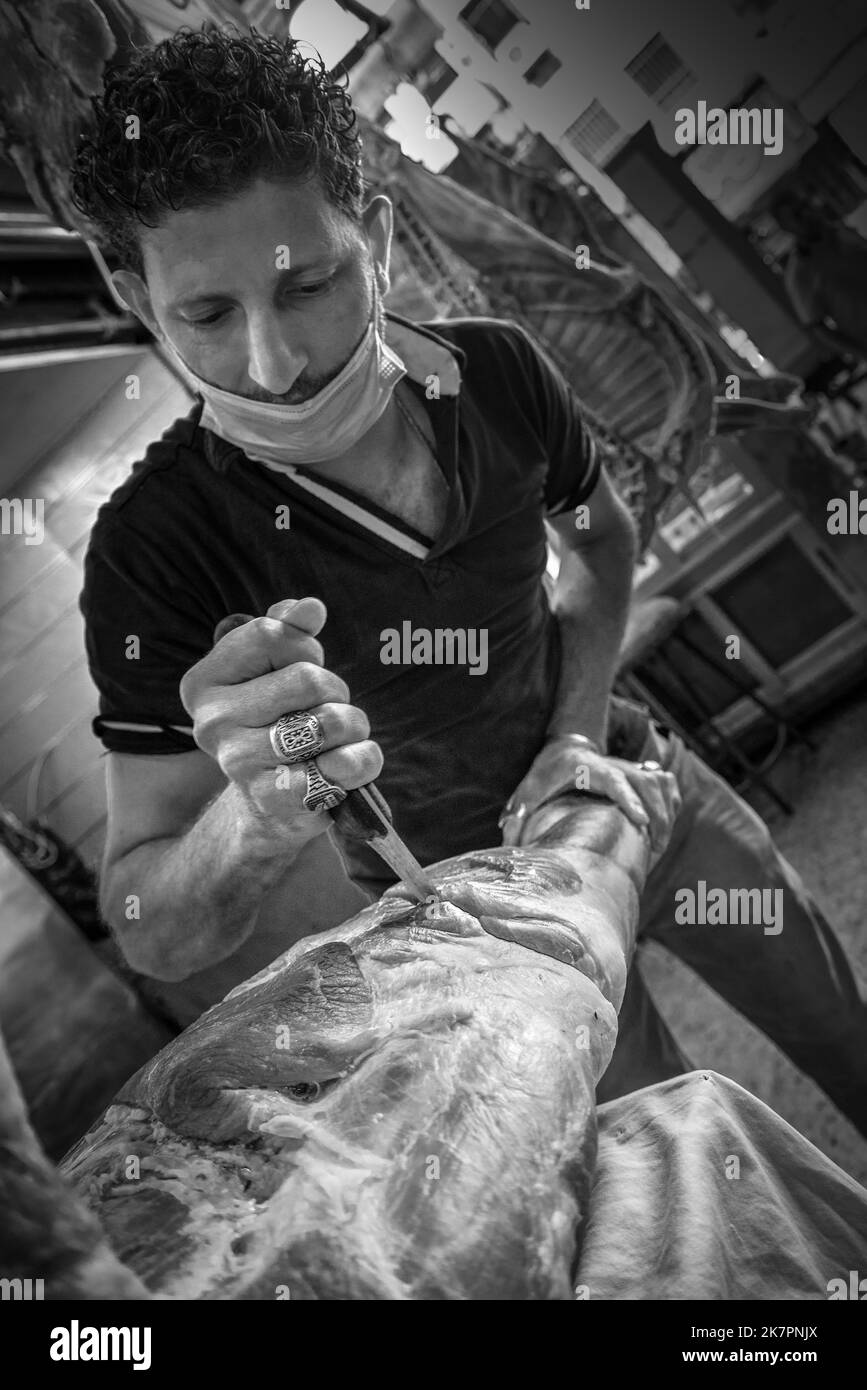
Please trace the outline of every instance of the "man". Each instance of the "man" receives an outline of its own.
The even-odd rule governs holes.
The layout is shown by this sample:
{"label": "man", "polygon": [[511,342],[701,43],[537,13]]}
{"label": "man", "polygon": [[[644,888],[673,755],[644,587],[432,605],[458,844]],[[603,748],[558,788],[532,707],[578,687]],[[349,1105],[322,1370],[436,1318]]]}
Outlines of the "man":
{"label": "man", "polygon": [[[304,934],[343,919],[389,880],[372,852],[341,844],[353,881],[343,876],[317,802],[378,777],[400,831],[423,864],[499,840],[502,810],[507,843],[519,837],[522,818],[553,786],[580,785],[608,796],[654,836],[665,818],[660,792],[634,762],[646,758],[671,768],[684,799],[670,844],[648,884],[644,932],[664,941],[781,1044],[864,1127],[865,1011],[838,942],[754,814],[675,738],[665,738],[638,709],[617,705],[607,730],[609,695],[628,606],[635,553],[633,526],[605,475],[573,392],[517,324],[472,318],[420,326],[386,313],[392,206],[380,195],[364,206],[357,139],[348,95],[289,42],[217,32],[178,35],[111,75],[73,169],[73,196],[123,266],[112,277],[120,295],[173,353],[203,401],[165,434],[101,510],[90,542],[82,601],[91,669],[102,696],[96,728],[108,749],[109,824],[101,887],[102,910],[134,968],[171,984],[184,1022]],[[633,976],[606,1097],[681,1072],[687,1064]],[[785,931],[676,925],[674,892],[697,881],[785,891]],[[563,557],[552,612],[545,596],[546,519],[558,538]],[[215,625],[232,613],[255,615],[212,647]],[[589,505],[590,529],[575,528],[574,508]],[[138,138],[128,140],[129,116],[139,116]]]}

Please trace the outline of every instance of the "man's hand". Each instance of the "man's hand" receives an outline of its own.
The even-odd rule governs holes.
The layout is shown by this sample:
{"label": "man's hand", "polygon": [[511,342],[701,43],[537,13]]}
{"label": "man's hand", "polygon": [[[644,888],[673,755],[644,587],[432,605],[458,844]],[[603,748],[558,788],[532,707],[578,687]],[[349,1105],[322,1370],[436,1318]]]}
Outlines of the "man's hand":
{"label": "man's hand", "polygon": [[557,791],[582,790],[606,796],[619,807],[633,824],[648,831],[654,863],[666,848],[681,801],[675,777],[659,768],[645,769],[643,765],[604,755],[567,737],[559,737],[547,742],[505,807],[501,824],[504,845],[519,845],[525,820],[539,805]]}
{"label": "man's hand", "polygon": [[317,638],[328,616],[324,605],[315,598],[276,602],[267,613],[227,633],[206,656],[188,671],[180,684],[181,699],[192,720],[196,744],[217,762],[226,778],[240,788],[250,806],[264,818],[311,839],[328,828],[331,819],[302,806],[307,787],[305,765],[279,764],[270,743],[269,728],[281,715],[302,710],[314,713],[319,721],[326,745],[316,761],[324,777],[347,791],[377,778],[384,762],[378,745],[369,739],[370,728],[366,715],[351,703],[347,686],[339,676],[325,669],[323,649]]}

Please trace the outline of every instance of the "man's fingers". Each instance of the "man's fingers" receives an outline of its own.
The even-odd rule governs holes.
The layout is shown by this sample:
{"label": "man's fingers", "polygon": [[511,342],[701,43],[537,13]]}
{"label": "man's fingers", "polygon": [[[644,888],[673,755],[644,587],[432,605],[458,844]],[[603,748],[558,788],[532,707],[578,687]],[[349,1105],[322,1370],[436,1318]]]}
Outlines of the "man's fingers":
{"label": "man's fingers", "polygon": [[310,712],[318,719],[324,742],[324,750],[366,740],[370,735],[370,725],[366,714],[359,708],[347,703],[339,702],[329,702],[310,708]]}
{"label": "man's fingers", "polygon": [[638,796],[651,822],[660,820],[665,821],[668,817],[668,809],[663,780],[665,774],[659,773],[638,772],[631,774],[630,784],[635,795]]}
{"label": "man's fingers", "polygon": [[300,662],[288,668],[249,681],[229,691],[224,687],[208,692],[196,708],[196,739],[203,750],[208,752],[229,725],[239,729],[262,730],[266,738],[269,727],[284,714],[314,709],[322,704],[349,704],[349,691],[345,682],[337,675],[309,662]]}
{"label": "man's fingers", "polygon": [[[228,780],[244,785],[255,785],[261,804],[270,804],[284,814],[288,809],[294,814],[304,812],[303,799],[307,789],[306,769],[311,759],[289,764],[276,761],[265,731],[245,731],[227,742],[221,753],[220,765]],[[329,782],[347,791],[366,784],[379,776],[383,765],[383,755],[378,744],[366,738],[328,750],[316,755],[315,761],[323,777]],[[263,767],[263,758],[272,765]]]}
{"label": "man's fingers", "polygon": [[589,790],[598,791],[610,797],[633,823],[640,828],[648,828],[650,821],[650,816],[641,797],[631,784],[628,777],[618,769],[613,767],[600,772],[590,779]]}
{"label": "man's fingers", "polygon": [[272,617],[255,618],[227,633],[186,675],[182,683],[197,690],[203,686],[234,685],[254,679],[271,671],[279,671],[298,661],[310,661],[318,665],[324,665],[324,650],[315,636]]}
{"label": "man's fingers", "polygon": [[516,802],[511,812],[504,811],[499,823],[502,834],[502,842],[504,846],[513,846],[519,844],[522,830],[527,818],[527,806],[521,802]]}
{"label": "man's fingers", "polygon": [[298,662],[290,668],[263,676],[232,692],[233,719],[247,727],[266,728],[283,715],[303,711],[313,711],[319,706],[334,703],[347,706],[350,700],[349,689],[345,681],[333,672],[308,662]]}
{"label": "man's fingers", "polygon": [[378,744],[369,739],[344,746],[322,754],[317,757],[316,762],[322,773],[329,781],[347,790],[351,790],[376,779],[383,768],[383,755]]}
{"label": "man's fingers", "polygon": [[639,788],[650,815],[649,826],[652,847],[658,855],[663,852],[668,843],[682,800],[676,780],[673,775],[662,770],[641,770],[637,767],[632,774],[635,785]]}

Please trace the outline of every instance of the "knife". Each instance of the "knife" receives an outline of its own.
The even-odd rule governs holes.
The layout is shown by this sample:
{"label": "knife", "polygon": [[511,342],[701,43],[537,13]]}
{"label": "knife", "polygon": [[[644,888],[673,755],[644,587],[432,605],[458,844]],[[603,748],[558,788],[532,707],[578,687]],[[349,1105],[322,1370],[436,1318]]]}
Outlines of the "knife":
{"label": "knife", "polygon": [[[347,837],[367,843],[412,891],[420,903],[432,899],[439,902],[439,893],[416,858],[395,830],[390,807],[374,781],[348,792],[344,800],[329,812],[338,830]],[[253,619],[251,614],[231,614],[219,622],[214,631],[213,642],[214,646],[229,632]]]}
{"label": "knife", "polygon": [[422,867],[394,828],[390,808],[374,781],[348,792],[345,800],[330,812],[337,828],[346,836],[359,839],[369,844],[409,888],[420,903],[432,899],[439,901],[439,894]]}

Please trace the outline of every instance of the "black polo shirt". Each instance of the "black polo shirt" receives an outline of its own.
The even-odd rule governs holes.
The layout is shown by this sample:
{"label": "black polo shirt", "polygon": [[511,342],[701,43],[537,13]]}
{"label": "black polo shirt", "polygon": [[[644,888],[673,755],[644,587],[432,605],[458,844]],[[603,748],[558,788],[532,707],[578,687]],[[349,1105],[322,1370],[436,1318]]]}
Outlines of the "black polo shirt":
{"label": "black polo shirt", "polygon": [[[420,326],[390,313],[389,328],[413,349],[406,382],[426,409],[435,431],[438,461],[450,491],[442,534],[428,539],[345,487],[329,484],[332,501],[318,493],[315,468],[290,475],[257,461],[199,425],[201,402],[154,443],[99,512],[87,551],[82,599],[89,667],[101,697],[95,731],[110,751],[137,754],[185,752],[196,748],[179,694],[180,678],[211,648],[214,625],[229,612],[263,613],[277,600],[314,595],[326,604],[329,618],[321,636],[327,666],[346,679],[352,702],[363,708],[386,758],[379,784],[390,803],[397,827],[422,864],[498,842],[500,810],[542,746],[556,691],[560,658],[559,635],[542,583],[547,555],[543,517],[578,505],[593,491],[601,466],[577,399],[557,368],[517,323],[484,318],[441,320]],[[431,664],[383,662],[384,633],[430,633]],[[457,663],[460,647],[435,642],[444,630],[486,633],[487,671]],[[390,878],[375,854],[349,852],[351,872],[374,889]],[[427,367],[443,361],[443,350],[456,367],[457,388],[436,398]]]}

